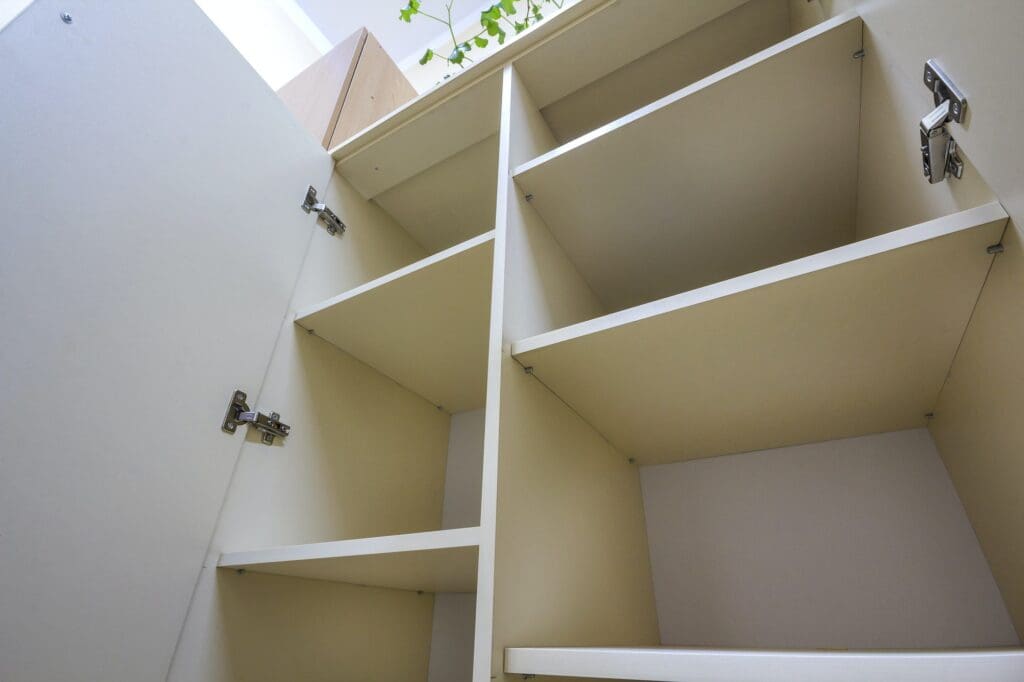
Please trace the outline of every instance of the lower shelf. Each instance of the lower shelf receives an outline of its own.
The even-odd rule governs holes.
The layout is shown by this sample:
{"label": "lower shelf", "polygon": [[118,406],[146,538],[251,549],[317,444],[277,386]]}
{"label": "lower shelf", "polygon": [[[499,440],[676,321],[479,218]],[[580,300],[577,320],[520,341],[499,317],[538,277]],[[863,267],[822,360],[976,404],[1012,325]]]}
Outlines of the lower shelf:
{"label": "lower shelf", "polygon": [[434,592],[474,592],[476,588],[479,527],[278,547],[265,549],[223,553],[218,563],[221,568],[243,569],[256,572],[398,589]]}
{"label": "lower shelf", "polygon": [[1018,682],[1024,678],[1024,649],[941,650],[933,651],[792,651],[691,649],[693,648],[506,648],[505,672],[510,674],[541,675],[663,682],[846,682],[1006,682]]}

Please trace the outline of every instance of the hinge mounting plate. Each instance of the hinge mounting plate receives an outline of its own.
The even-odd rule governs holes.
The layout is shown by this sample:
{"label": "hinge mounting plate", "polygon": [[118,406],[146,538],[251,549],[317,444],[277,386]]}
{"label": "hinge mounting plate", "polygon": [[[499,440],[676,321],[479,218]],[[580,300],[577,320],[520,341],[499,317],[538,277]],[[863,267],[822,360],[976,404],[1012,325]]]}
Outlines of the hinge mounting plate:
{"label": "hinge mounting plate", "polygon": [[289,434],[290,426],[281,422],[279,413],[273,412],[266,414],[251,410],[247,402],[247,394],[241,390],[235,390],[228,406],[222,425],[222,430],[231,434],[235,433],[239,426],[249,424],[261,433],[261,441],[267,445],[273,445],[276,437],[285,437]]}
{"label": "hinge mounting plate", "polygon": [[318,201],[317,191],[311,184],[308,189],[301,207],[306,213],[314,212],[318,214],[319,219],[322,220],[328,233],[332,235],[343,233],[347,227],[343,221],[323,202]]}

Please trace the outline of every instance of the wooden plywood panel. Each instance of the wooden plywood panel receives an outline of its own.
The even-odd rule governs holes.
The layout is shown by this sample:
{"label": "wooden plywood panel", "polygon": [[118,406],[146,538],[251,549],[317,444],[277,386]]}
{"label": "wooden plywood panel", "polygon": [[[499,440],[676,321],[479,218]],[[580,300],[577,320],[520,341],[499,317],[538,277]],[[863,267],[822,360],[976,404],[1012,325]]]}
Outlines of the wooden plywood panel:
{"label": "wooden plywood panel", "polygon": [[744,3],[747,0],[704,0],[700,2],[679,2],[675,0],[644,0],[643,4],[634,2],[616,2],[608,4],[586,20],[562,32],[557,39],[545,43],[515,60],[515,65],[538,107],[543,107],[641,57],[648,52],[665,44]]}
{"label": "wooden plywood panel", "polygon": [[296,322],[378,370],[419,395],[452,413],[479,408],[484,403],[490,282],[494,237],[492,231],[453,248],[298,313]]}
{"label": "wooden plywood panel", "polygon": [[493,229],[495,210],[494,188],[496,181],[498,146],[496,137],[492,136],[467,148],[434,166],[377,196],[373,200],[398,221],[415,240],[431,253],[435,253]]}
{"label": "wooden plywood panel", "polygon": [[[789,25],[791,0],[752,0],[587,85],[544,107],[543,115],[560,143],[564,143],[735,63],[790,36]],[[676,3],[675,7],[695,11],[705,8],[699,3]],[[809,4],[804,0],[800,0],[801,5]]]}
{"label": "wooden plywood panel", "polygon": [[222,568],[243,569],[258,572],[397,589],[437,592],[471,592],[475,590],[479,528],[462,528],[421,533],[288,546],[257,550],[224,552],[217,565]]}
{"label": "wooden plywood panel", "polygon": [[334,147],[415,97],[417,93],[401,71],[372,34],[366,34],[355,70],[334,127],[325,146]]}
{"label": "wooden plywood panel", "polygon": [[1019,229],[1011,225],[1004,237],[1005,253],[997,257],[935,411],[936,415],[930,427],[1015,621],[1018,633],[1024,631],[1024,494],[1024,432],[1017,415],[1024,393],[1024,368],[1019,355],[1024,342],[1024,256]]}
{"label": "wooden plywood panel", "polygon": [[367,36],[366,28],[361,28],[337,45],[330,51],[296,76],[277,91],[278,95],[304,128],[325,148],[329,146]]}
{"label": "wooden plywood panel", "polygon": [[[0,141],[0,218],[5,244],[0,253],[0,406],[4,443],[0,448],[0,678],[12,682],[39,680],[157,680],[164,679],[244,436],[223,434],[218,428],[231,392],[241,386],[256,400],[314,225],[296,206],[307,183],[323,184],[330,176],[330,158],[300,127],[267,86],[193,3],[164,1],[125,4],[38,0],[0,33],[0,112],[5,126]],[[65,10],[74,16],[71,25],[59,20]]]}
{"label": "wooden plywood panel", "polygon": [[926,413],[932,410],[992,259],[985,248],[999,239],[1007,218],[997,203],[973,209],[617,313],[513,344],[513,355],[624,452],[650,464],[924,426]]}
{"label": "wooden plywood panel", "polygon": [[501,85],[500,74],[495,74],[451,95],[414,119],[356,152],[340,158],[335,151],[339,171],[365,198],[372,198],[466,148],[497,133]]}
{"label": "wooden plywood panel", "polygon": [[506,655],[506,672],[520,674],[672,682],[833,682],[956,682],[968,679],[983,682],[1014,682],[1024,676],[1024,650],[1000,650],[848,652],[689,649],[677,648],[622,649],[608,648],[509,648]]}
{"label": "wooden plywood panel", "polygon": [[853,15],[824,23],[517,168],[516,181],[589,284],[609,309],[616,310],[844,244],[854,237],[860,78],[860,63],[851,56],[861,45],[861,21]]}

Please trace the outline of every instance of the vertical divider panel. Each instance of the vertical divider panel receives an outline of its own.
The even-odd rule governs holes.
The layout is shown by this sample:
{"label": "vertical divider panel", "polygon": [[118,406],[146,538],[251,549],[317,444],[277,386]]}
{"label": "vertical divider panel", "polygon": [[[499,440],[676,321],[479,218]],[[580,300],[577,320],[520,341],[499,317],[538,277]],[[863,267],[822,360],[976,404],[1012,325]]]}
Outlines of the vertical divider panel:
{"label": "vertical divider panel", "polygon": [[512,645],[657,645],[659,641],[638,473],[636,467],[510,357],[511,342],[529,332],[561,326],[602,313],[603,307],[514,184],[510,172],[515,165],[549,149],[555,141],[512,64],[503,73],[495,250],[486,414],[474,682],[503,678],[503,649]]}

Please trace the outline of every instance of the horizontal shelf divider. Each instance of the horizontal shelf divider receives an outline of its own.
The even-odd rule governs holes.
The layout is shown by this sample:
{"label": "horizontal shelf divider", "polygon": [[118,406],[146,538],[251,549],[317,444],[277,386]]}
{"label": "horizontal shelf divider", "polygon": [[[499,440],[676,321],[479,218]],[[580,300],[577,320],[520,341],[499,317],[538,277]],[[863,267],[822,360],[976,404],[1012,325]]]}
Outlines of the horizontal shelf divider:
{"label": "horizontal shelf divider", "polygon": [[984,649],[905,651],[809,651],[675,648],[657,648],[508,648],[505,653],[505,673],[662,682],[843,682],[1007,682],[1016,682],[1024,678],[1024,649]]}
{"label": "horizontal shelf divider", "polygon": [[516,168],[514,180],[606,309],[618,310],[849,243],[855,238],[858,151],[862,62],[852,56],[862,47],[862,21],[850,12],[815,26]]}
{"label": "horizontal shelf divider", "polygon": [[295,323],[361,360],[415,393],[453,413],[482,407],[484,400],[486,373],[486,359],[494,233],[490,231],[361,286],[298,312]]}
{"label": "horizontal shelf divider", "polygon": [[219,568],[245,569],[249,571],[399,589],[438,592],[475,592],[479,538],[479,527],[446,530],[276,547],[223,553],[218,563]]}
{"label": "horizontal shelf divider", "polygon": [[996,202],[512,343],[512,354],[624,453],[646,464],[674,461],[923,426],[942,385],[992,259],[985,247],[1000,240],[1008,215]]}

